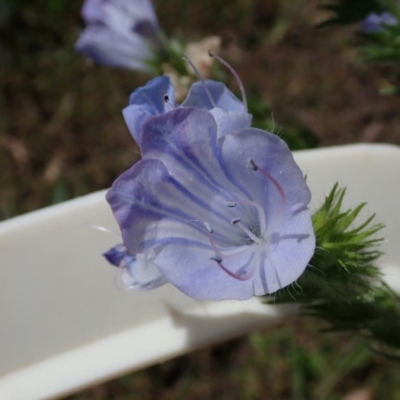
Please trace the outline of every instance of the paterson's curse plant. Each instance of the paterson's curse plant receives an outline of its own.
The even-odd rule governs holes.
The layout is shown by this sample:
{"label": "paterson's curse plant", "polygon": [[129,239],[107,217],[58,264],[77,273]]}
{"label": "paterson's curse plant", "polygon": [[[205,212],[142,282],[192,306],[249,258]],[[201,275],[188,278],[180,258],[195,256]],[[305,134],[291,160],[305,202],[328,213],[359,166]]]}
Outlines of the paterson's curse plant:
{"label": "paterson's curse plant", "polygon": [[122,268],[124,281],[130,288],[146,290],[170,283],[189,296],[201,300],[247,299],[271,293],[292,283],[303,273],[315,250],[315,238],[308,204],[311,196],[303,176],[285,142],[275,135],[262,130],[249,127],[251,118],[247,112],[246,101],[241,102],[221,83],[209,81],[193,85],[187,99],[181,106],[175,107],[173,90],[168,79],[161,76],[134,92],[124,113],[128,126],[141,151],[142,159],[117,179],[106,196],[122,233],[123,243],[103,254],[111,263]]}

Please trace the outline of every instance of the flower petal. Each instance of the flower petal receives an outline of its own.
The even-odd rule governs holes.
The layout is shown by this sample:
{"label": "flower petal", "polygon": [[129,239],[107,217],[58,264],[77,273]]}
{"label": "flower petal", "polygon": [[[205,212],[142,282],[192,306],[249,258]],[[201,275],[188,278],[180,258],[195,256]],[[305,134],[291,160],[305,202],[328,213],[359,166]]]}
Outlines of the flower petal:
{"label": "flower petal", "polygon": [[[142,155],[144,159],[150,158],[162,161],[171,176],[197,198],[202,199],[212,208],[208,211],[210,219],[205,219],[201,221],[215,224],[225,231],[227,237],[233,229],[226,226],[237,215],[226,206],[227,202],[245,198],[245,194],[238,189],[227,177],[219,164],[217,155],[220,151],[218,147],[216,125],[214,118],[208,111],[191,108],[179,108],[163,116],[153,118],[144,124],[141,145]],[[224,216],[225,221],[223,225],[220,225],[220,216]],[[205,213],[199,213],[195,218],[199,219]],[[218,227],[214,226],[218,233],[222,234]]]}
{"label": "flower petal", "polygon": [[128,249],[122,244],[118,244],[103,254],[104,257],[112,264],[122,269],[122,280],[125,286],[130,289],[141,290],[147,290],[154,289],[168,282],[166,279],[161,273],[153,264],[146,261],[146,254],[136,254],[130,253]]}
{"label": "flower petal", "polygon": [[155,265],[147,260],[148,254],[144,253],[145,254],[137,254],[134,256],[135,260],[126,265],[122,273],[122,279],[127,288],[142,291],[154,289],[168,283],[168,281],[165,277]]}
{"label": "flower petal", "polygon": [[131,27],[135,21],[146,20],[151,21],[154,25],[158,25],[158,23],[151,0],[85,0],[81,10],[81,14],[82,16],[88,24],[94,24],[101,23],[106,25],[110,24],[110,19],[119,21],[129,19]]}
{"label": "flower petal", "polygon": [[173,177],[195,192],[197,192],[196,187],[200,186],[203,196],[219,193],[224,196],[225,200],[231,200],[232,192],[236,189],[227,179],[220,167],[215,154],[219,152],[217,137],[217,127],[214,117],[207,111],[194,108],[178,108],[165,115],[150,120],[144,124],[141,143],[142,157],[161,160],[166,166]]}
{"label": "flower petal", "polygon": [[254,281],[254,295],[261,295],[273,293],[282,288],[296,281],[302,275],[314,253],[315,247],[315,236],[312,224],[311,213],[307,208],[296,213],[288,213],[283,217],[279,226],[276,230],[269,235],[269,243],[264,255],[260,273]]}
{"label": "flower petal", "polygon": [[[240,240],[237,232],[231,228],[230,221],[233,217],[228,214],[232,211],[213,193],[205,198],[198,196],[172,177],[163,163],[158,160],[146,159],[139,162],[123,174],[116,180],[106,196],[121,230],[123,241],[130,251],[134,253],[140,253],[147,247],[156,246],[165,243],[169,237],[175,244],[182,238],[187,238],[210,246],[207,235],[206,222],[210,223],[215,230],[216,237],[222,242],[229,240],[235,243]],[[163,220],[168,220],[164,224],[160,225]],[[147,244],[152,241],[151,245]]]}
{"label": "flower petal", "polygon": [[[211,80],[207,80],[203,82],[197,82],[192,85],[189,91],[189,93],[186,99],[181,106],[186,107],[202,108],[207,110],[211,110],[215,107],[220,108],[226,111],[239,112],[248,112],[244,108],[243,103],[234,96],[234,95],[223,83]],[[206,85],[215,104],[213,105],[209,96],[205,89],[204,85]]]}
{"label": "flower petal", "polygon": [[148,62],[154,58],[153,49],[162,46],[161,34],[152,4],[149,0],[112,0],[86,0],[82,8],[81,13],[88,26],[81,34],[75,45],[76,50],[97,62],[106,65],[146,71],[151,71]]}
{"label": "flower petal", "polygon": [[[140,145],[140,138],[143,124],[149,117],[164,114],[170,110],[175,105],[174,91],[169,77],[165,76],[161,76],[155,78],[148,82],[146,86],[138,88],[130,95],[129,104],[126,108],[123,109],[123,116],[130,132],[135,141]],[[165,96],[169,99],[167,103],[165,100]]]}
{"label": "flower petal", "polygon": [[[293,155],[284,141],[277,136],[262,130],[251,128],[235,132],[220,139],[222,156],[219,161],[229,177],[237,186],[251,192],[251,198],[260,203],[267,212],[267,221],[277,213],[282,205],[281,195],[273,180],[280,186],[285,196],[286,206],[291,211],[305,206],[310,202],[311,194],[300,169],[294,160]],[[261,168],[255,172],[248,163],[251,159]],[[263,171],[267,172],[270,177],[266,176]]]}
{"label": "flower petal", "polygon": [[213,108],[210,112],[213,116],[216,122],[217,126],[218,138],[222,137],[235,131],[239,129],[244,129],[250,127],[252,119],[252,115],[246,112],[238,112],[226,111],[220,108]]}
{"label": "flower petal", "polygon": [[[184,293],[193,298],[200,300],[245,300],[251,298],[253,294],[252,280],[242,281],[234,278],[230,276],[219,266],[217,262],[211,259],[213,252],[205,250],[196,246],[179,246],[171,244],[162,247],[159,252],[154,261],[157,266],[171,283]],[[246,255],[230,261],[232,271],[238,271],[252,255]],[[245,262],[243,258],[247,258]]]}
{"label": "flower petal", "polygon": [[90,25],[82,32],[75,45],[76,51],[83,54],[97,62],[104,65],[128,68],[145,71],[149,71],[149,68],[144,61],[153,57],[148,45],[141,39],[139,35],[132,34],[127,38],[121,38],[119,34],[110,29],[106,26],[100,25]]}

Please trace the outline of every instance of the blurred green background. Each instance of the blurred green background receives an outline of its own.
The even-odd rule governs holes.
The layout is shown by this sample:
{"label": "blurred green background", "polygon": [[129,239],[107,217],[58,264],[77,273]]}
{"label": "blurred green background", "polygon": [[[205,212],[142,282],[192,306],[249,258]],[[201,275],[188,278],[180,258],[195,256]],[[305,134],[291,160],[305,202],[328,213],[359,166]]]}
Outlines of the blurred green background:
{"label": "blurred green background", "polygon": [[[0,0],[0,220],[97,190],[107,188],[117,176],[140,157],[120,114],[131,91],[148,80],[150,76],[132,71],[97,66],[73,52],[74,43],[84,26],[79,14],[81,2],[65,0]],[[220,35],[223,39],[223,55],[237,70],[248,92],[250,106],[259,124],[268,127],[273,109],[275,123],[300,138],[313,137],[312,145],[326,146],[360,142],[380,142],[400,144],[400,97],[383,95],[391,88],[400,68],[395,65],[365,65],[356,49],[361,40],[356,34],[357,26],[314,28],[328,16],[318,9],[319,0],[211,0],[200,2],[180,0],[153,0],[164,32],[196,40],[208,35]],[[267,332],[260,332],[191,354],[89,389],[67,399],[190,399],[341,399],[345,400],[400,399],[400,365],[371,354],[365,344],[344,335],[317,333],[323,326],[314,322],[299,319]],[[236,83],[231,79],[231,89],[236,90]]]}

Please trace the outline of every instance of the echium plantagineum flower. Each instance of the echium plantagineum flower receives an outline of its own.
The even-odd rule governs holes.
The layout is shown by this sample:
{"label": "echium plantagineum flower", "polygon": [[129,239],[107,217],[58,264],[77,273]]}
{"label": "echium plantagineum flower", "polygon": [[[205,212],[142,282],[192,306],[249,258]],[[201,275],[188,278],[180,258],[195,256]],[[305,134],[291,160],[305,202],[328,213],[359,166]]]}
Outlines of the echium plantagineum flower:
{"label": "echium plantagineum flower", "polygon": [[75,45],[76,50],[97,62],[106,65],[145,71],[151,71],[151,62],[156,58],[156,51],[163,48],[163,37],[152,4],[150,0],[85,0],[81,13],[87,25],[86,29],[82,32]]}
{"label": "echium plantagineum flower", "polygon": [[167,78],[158,78],[133,93],[135,107],[124,113],[131,131],[141,150],[142,159],[117,179],[106,196],[121,230],[123,242],[103,255],[112,263],[122,268],[124,281],[129,287],[140,290],[148,290],[170,283],[189,296],[201,300],[243,300],[271,293],[292,283],[303,273],[314,252],[315,238],[308,204],[311,196],[303,176],[286,144],[276,135],[250,127],[246,106],[233,96],[221,83],[194,84],[186,102],[176,108],[173,101],[173,91]]}
{"label": "echium plantagineum flower", "polygon": [[361,25],[361,29],[366,33],[371,33],[380,32],[385,30],[385,26],[396,25],[400,22],[397,19],[392,13],[388,12],[384,12],[380,14],[376,13],[371,13],[362,21]]}
{"label": "echium plantagineum flower", "polygon": [[247,106],[237,99],[226,87],[223,83],[211,80],[194,83],[190,88],[188,95],[181,105],[176,105],[175,100],[174,90],[169,76],[161,76],[153,79],[145,86],[137,89],[130,95],[129,104],[123,111],[124,119],[133,138],[140,148],[141,144],[142,128],[145,122],[151,117],[164,114],[177,107],[192,107],[207,110],[212,114],[218,126],[218,135],[221,136],[234,130],[240,128],[250,127],[251,123],[251,116],[247,111]]}

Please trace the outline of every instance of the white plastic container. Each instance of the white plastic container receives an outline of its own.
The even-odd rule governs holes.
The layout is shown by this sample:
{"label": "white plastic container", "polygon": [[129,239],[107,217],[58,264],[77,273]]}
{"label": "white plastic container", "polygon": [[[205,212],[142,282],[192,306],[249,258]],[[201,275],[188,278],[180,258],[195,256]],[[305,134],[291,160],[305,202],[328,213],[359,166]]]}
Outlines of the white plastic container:
{"label": "white plastic container", "polygon": [[[258,301],[209,303],[195,301],[188,298],[169,285],[154,291],[143,293],[121,291],[113,284],[116,271],[103,260],[100,254],[119,241],[119,237],[93,229],[93,224],[117,230],[102,191],[0,223],[0,400],[45,399],[68,394],[99,381],[103,381],[132,370],[143,368],[204,346],[236,336],[266,325],[272,325],[283,318],[289,318],[297,309],[291,306],[279,307],[261,305]],[[369,202],[361,218],[376,212],[376,221],[385,223],[383,250],[386,254],[379,261],[391,286],[400,292],[400,220],[399,216],[400,194],[400,147],[386,145],[356,145],[299,152],[294,155],[305,174],[313,194],[312,209],[317,209],[336,181],[348,188],[344,206],[353,207],[362,202]]]}

